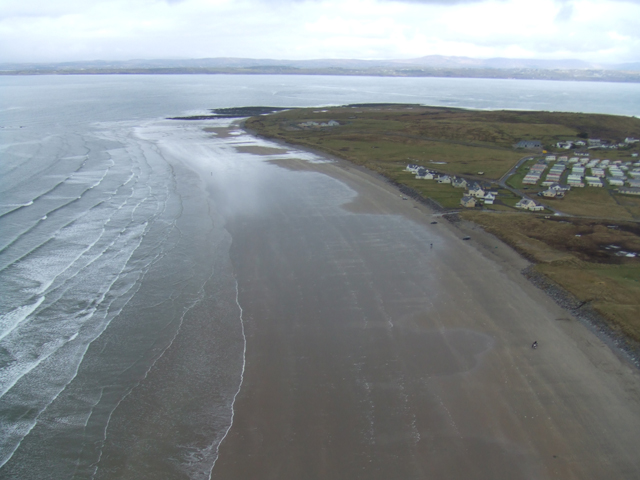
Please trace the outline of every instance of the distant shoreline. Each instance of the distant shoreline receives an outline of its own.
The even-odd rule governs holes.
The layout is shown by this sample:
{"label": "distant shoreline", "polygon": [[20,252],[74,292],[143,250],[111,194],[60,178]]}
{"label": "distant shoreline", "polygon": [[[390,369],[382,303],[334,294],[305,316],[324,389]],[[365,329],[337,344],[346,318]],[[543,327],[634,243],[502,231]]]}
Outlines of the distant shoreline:
{"label": "distant shoreline", "polygon": [[343,68],[298,68],[283,66],[262,66],[257,67],[223,68],[133,68],[129,69],[109,68],[97,68],[75,69],[70,68],[9,70],[0,71],[0,75],[5,76],[68,75],[259,75],[295,75],[318,76],[359,76],[421,78],[466,78],[489,79],[536,80],[602,82],[629,83],[640,83],[640,72],[613,70],[579,70],[575,69],[553,70],[523,68],[515,69],[471,68],[398,68],[394,69],[380,68],[349,69]]}

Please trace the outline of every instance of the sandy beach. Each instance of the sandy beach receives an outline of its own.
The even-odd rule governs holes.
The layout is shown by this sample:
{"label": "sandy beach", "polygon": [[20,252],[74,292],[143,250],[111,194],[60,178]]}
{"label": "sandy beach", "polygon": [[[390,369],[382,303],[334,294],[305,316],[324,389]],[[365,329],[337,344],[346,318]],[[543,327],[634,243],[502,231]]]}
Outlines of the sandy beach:
{"label": "sandy beach", "polygon": [[[640,375],[629,364],[519,273],[528,263],[495,238],[470,225],[454,226],[412,200],[403,200],[397,191],[379,178],[343,162],[318,163],[289,159],[276,162],[281,172],[268,179],[269,188],[257,188],[262,198],[259,211],[228,216],[226,227],[232,236],[231,257],[238,284],[247,340],[246,367],[243,384],[234,406],[234,422],[220,448],[212,479],[415,479],[438,478],[494,479],[586,479],[637,478],[640,474]],[[540,348],[530,348],[535,339]]]}

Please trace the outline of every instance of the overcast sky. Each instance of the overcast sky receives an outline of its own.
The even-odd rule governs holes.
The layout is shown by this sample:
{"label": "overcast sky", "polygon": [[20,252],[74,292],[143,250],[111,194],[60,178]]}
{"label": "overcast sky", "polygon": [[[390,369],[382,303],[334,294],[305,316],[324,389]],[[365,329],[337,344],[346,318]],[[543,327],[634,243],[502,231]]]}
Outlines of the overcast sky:
{"label": "overcast sky", "polygon": [[0,62],[14,62],[175,58],[238,57],[289,59],[343,58],[376,59],[414,58],[434,54],[484,58],[497,57],[562,59],[573,58],[596,62],[616,63],[640,60],[640,0],[271,0],[0,0]]}

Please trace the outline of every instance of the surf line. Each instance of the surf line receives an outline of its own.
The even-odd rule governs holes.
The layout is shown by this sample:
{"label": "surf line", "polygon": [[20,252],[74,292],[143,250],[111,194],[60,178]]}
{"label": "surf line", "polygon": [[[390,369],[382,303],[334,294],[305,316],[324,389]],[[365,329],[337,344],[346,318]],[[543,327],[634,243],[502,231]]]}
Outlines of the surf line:
{"label": "surf line", "polygon": [[243,310],[239,302],[239,288],[237,278],[235,279],[236,289],[236,303],[240,312],[240,319],[241,331],[243,340],[242,366],[239,385],[237,390],[233,397],[231,404],[231,416],[230,423],[222,438],[216,448],[216,456],[213,462],[208,480],[211,480],[216,463],[219,457],[219,448],[224,441],[232,427],[235,413],[235,405],[236,399],[240,392],[243,384],[246,362],[246,357],[247,345],[243,315]]}

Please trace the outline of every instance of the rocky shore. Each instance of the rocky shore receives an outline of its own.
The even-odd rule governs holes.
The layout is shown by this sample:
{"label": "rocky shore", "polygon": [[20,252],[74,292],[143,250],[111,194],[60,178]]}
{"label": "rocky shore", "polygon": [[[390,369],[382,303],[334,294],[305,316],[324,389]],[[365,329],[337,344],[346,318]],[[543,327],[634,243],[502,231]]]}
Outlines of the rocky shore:
{"label": "rocky shore", "polygon": [[544,275],[535,270],[535,264],[522,270],[522,274],[534,285],[542,290],[560,306],[568,311],[614,350],[620,353],[640,369],[640,344],[630,339],[604,319],[592,306],[589,302],[582,301]]}

